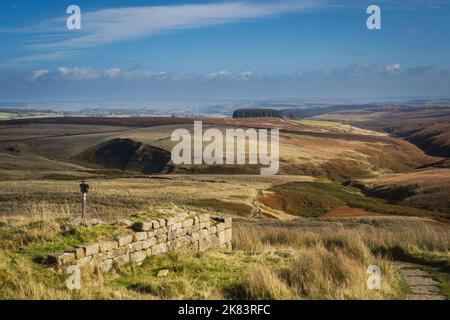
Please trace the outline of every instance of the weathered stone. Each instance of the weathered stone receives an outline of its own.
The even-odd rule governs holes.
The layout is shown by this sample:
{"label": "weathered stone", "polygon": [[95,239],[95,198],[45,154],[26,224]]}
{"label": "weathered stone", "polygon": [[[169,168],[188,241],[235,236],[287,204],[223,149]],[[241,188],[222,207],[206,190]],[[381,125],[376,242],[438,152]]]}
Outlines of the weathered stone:
{"label": "weathered stone", "polygon": [[91,227],[99,225],[103,225],[107,223],[99,219],[95,218],[92,219],[84,220],[83,219],[80,223],[81,226],[87,227]]}
{"label": "weathered stone", "polygon": [[177,223],[178,221],[176,217],[170,217],[166,219],[166,226],[170,227],[171,226]]}
{"label": "weathered stone", "polygon": [[208,237],[209,233],[210,232],[206,229],[203,229],[199,231],[200,238],[204,238]]}
{"label": "weathered stone", "polygon": [[125,254],[120,256],[119,256],[113,259],[115,264],[119,265],[122,265],[130,262],[130,258],[129,254]]}
{"label": "weathered stone", "polygon": [[156,231],[148,231],[147,234],[147,238],[150,238],[156,236]]}
{"label": "weathered stone", "polygon": [[207,238],[200,238],[199,241],[199,250],[202,251],[209,250],[207,249],[211,248],[211,242],[209,238],[209,237]]}
{"label": "weathered stone", "polygon": [[161,252],[161,248],[159,244],[157,244],[151,247],[151,254],[154,255],[159,255]]}
{"label": "weathered stone", "polygon": [[228,242],[226,238],[225,231],[220,231],[222,232],[218,232],[217,235],[219,242],[220,245],[225,244],[227,242]]}
{"label": "weathered stone", "polygon": [[160,253],[167,253],[169,250],[167,243],[161,243],[159,244],[160,248]]}
{"label": "weathered stone", "polygon": [[158,220],[160,227],[162,227],[166,226],[166,220],[162,218],[160,219],[158,219]]}
{"label": "weathered stone", "polygon": [[93,255],[99,252],[99,244],[97,243],[93,243],[95,244],[86,244],[81,246],[81,248],[83,248],[85,256],[88,256]]}
{"label": "weathered stone", "polygon": [[71,249],[65,252],[72,253],[75,255],[75,259],[81,259],[85,257],[84,249],[80,247],[76,247],[76,248]]}
{"label": "weathered stone", "polygon": [[111,257],[115,258],[123,255],[126,254],[126,250],[127,251],[125,247],[123,245],[122,247],[118,247],[118,248],[113,250],[110,254],[111,254]]}
{"label": "weathered stone", "polygon": [[146,255],[144,251],[138,251],[130,254],[130,261],[134,263],[138,263],[144,261],[146,257]]}
{"label": "weathered stone", "polygon": [[160,228],[160,225],[158,220],[152,220],[153,228],[156,229]]}
{"label": "weathered stone", "polygon": [[171,241],[173,241],[176,237],[176,233],[172,231],[170,231],[169,233],[168,231],[167,237],[168,235],[168,240]]}
{"label": "weathered stone", "polygon": [[117,241],[119,246],[123,246],[132,242],[133,240],[133,236],[131,235],[121,235],[116,238]]}
{"label": "weathered stone", "polygon": [[199,250],[199,240],[195,240],[190,244],[190,248],[193,250]]}
{"label": "weathered stone", "polygon": [[210,220],[210,215],[208,214],[202,214],[198,216],[200,217],[199,218],[200,222],[209,222]]}
{"label": "weathered stone", "polygon": [[156,244],[157,242],[157,238],[155,237],[153,237],[143,241],[143,249],[147,249]]}
{"label": "weathered stone", "polygon": [[157,275],[157,277],[167,277],[169,273],[169,270],[165,269],[161,270],[160,270]]}
{"label": "weathered stone", "polygon": [[99,264],[99,270],[102,272],[107,272],[111,270],[113,266],[114,261],[112,260],[114,259],[108,259],[106,260],[105,260]]}
{"label": "weathered stone", "polygon": [[141,232],[136,232],[134,235],[134,241],[141,241],[147,239],[148,235],[147,232],[143,231]]}
{"label": "weathered stone", "polygon": [[226,224],[224,223],[218,223],[217,225],[216,223],[217,232],[220,232],[225,230],[226,228]]}
{"label": "weathered stone", "polygon": [[199,232],[193,232],[191,235],[191,237],[194,241],[199,239],[200,237],[200,236]]}
{"label": "weathered stone", "polygon": [[124,226],[129,227],[133,225],[133,222],[127,219],[119,219],[116,223],[116,224]]}
{"label": "weathered stone", "polygon": [[215,235],[210,235],[211,247],[214,248],[219,248],[221,245],[221,241],[220,243],[219,237],[216,233]]}
{"label": "weathered stone", "polygon": [[195,216],[193,217],[194,223],[194,225],[198,225],[200,223],[200,219],[199,216]]}
{"label": "weathered stone", "polygon": [[117,248],[118,248],[118,242],[116,241],[103,241],[99,242],[99,248],[100,252],[105,252],[113,250]]}
{"label": "weathered stone", "polygon": [[143,250],[143,241],[137,241],[139,242],[134,242],[130,244],[129,244],[131,248],[131,251],[129,252],[133,252]]}
{"label": "weathered stone", "polygon": [[178,222],[174,224],[169,227],[169,232],[172,231],[180,230],[182,227],[182,223],[180,222]]}
{"label": "weathered stone", "polygon": [[182,223],[182,227],[185,228],[189,227],[193,225],[194,221],[192,218],[191,218],[184,220]]}
{"label": "weathered stone", "polygon": [[134,224],[133,223],[132,229],[136,231],[148,231],[153,229],[153,225],[152,221],[145,221],[141,222],[138,222]]}
{"label": "weathered stone", "polygon": [[168,236],[165,234],[163,234],[157,237],[157,241],[158,243],[162,243],[166,241],[167,241]]}
{"label": "weathered stone", "polygon": [[232,218],[230,217],[224,217],[224,221],[226,229],[227,228],[232,228]]}
{"label": "weathered stone", "polygon": [[230,228],[228,229],[226,229],[225,232],[225,236],[226,242],[231,242],[232,240],[232,229]]}
{"label": "weathered stone", "polygon": [[82,268],[89,264],[92,260],[92,256],[88,256],[77,260],[77,265],[81,268]]}
{"label": "weathered stone", "polygon": [[207,222],[200,222],[199,227],[200,225],[200,229],[202,229],[209,228],[211,224],[211,222],[209,221],[205,221]]}
{"label": "weathered stone", "polygon": [[58,254],[53,254],[49,255],[47,259],[47,263],[56,266],[60,266],[69,264],[74,262],[75,260],[75,255],[74,253],[64,252],[66,253]]}
{"label": "weathered stone", "polygon": [[208,229],[210,234],[214,234],[217,233],[218,230],[217,230],[216,226],[212,226]]}

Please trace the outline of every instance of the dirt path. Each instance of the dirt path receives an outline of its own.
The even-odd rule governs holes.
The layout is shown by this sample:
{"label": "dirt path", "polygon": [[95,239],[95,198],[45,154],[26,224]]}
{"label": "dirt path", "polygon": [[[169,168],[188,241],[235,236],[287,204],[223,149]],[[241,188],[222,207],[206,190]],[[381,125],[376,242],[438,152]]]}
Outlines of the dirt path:
{"label": "dirt path", "polygon": [[407,295],[406,300],[446,300],[447,298],[441,292],[439,286],[439,282],[433,279],[429,273],[425,271],[421,265],[409,263],[398,262],[396,264],[402,277],[403,277],[409,287],[411,292]]}

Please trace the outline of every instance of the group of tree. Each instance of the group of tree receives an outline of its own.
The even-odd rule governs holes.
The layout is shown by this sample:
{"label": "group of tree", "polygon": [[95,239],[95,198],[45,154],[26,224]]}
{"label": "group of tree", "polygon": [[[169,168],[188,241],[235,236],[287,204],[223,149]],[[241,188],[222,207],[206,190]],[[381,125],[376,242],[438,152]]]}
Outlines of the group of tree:
{"label": "group of tree", "polygon": [[270,117],[283,118],[282,114],[279,110],[269,109],[263,109],[253,108],[251,109],[241,109],[235,110],[233,114],[233,118],[249,118],[266,117]]}

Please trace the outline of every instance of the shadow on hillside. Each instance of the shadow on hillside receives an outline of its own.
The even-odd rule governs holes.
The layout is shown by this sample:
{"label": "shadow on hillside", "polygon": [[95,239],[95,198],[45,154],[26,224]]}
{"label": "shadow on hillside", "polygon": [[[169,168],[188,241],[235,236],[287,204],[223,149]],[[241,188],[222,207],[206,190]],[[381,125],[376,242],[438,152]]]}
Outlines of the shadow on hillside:
{"label": "shadow on hillside", "polygon": [[402,262],[411,263],[427,266],[437,269],[437,271],[445,273],[450,273],[450,265],[448,261],[444,260],[434,260],[428,259],[424,257],[413,255],[407,252],[403,248],[396,246],[392,248],[378,248],[373,250],[374,255],[381,255],[389,258],[393,260]]}

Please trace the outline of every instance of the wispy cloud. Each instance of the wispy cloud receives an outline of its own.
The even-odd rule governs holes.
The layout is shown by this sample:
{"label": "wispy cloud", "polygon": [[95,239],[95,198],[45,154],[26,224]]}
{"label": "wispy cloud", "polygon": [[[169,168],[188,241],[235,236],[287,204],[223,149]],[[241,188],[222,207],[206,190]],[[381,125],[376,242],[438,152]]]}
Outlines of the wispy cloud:
{"label": "wispy cloud", "polygon": [[82,11],[82,30],[65,30],[65,18],[50,19],[30,27],[11,29],[1,29],[0,32],[7,33],[27,33],[31,35],[31,40],[26,44],[27,48],[33,50],[49,51],[53,53],[40,53],[14,59],[18,62],[40,61],[65,59],[75,51],[117,42],[142,38],[153,36],[157,34],[179,30],[197,28],[240,21],[264,18],[290,12],[296,12],[320,8],[325,6],[325,0],[288,0],[275,2],[238,2],[157,6],[111,8],[88,12]]}

